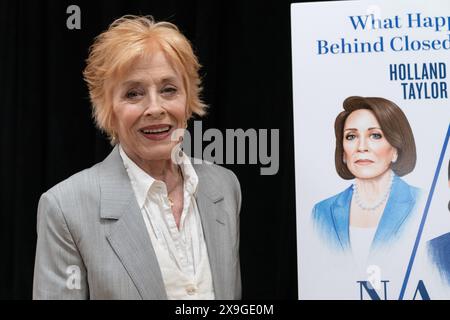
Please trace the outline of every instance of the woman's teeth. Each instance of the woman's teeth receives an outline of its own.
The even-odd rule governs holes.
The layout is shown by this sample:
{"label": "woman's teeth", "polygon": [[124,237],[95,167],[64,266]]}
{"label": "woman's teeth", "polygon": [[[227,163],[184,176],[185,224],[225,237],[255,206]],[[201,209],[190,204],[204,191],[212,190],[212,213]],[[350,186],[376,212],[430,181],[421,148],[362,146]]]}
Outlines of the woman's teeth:
{"label": "woman's teeth", "polygon": [[164,132],[169,130],[171,128],[168,126],[166,127],[164,127],[156,129],[147,129],[141,131],[145,134],[159,133]]}

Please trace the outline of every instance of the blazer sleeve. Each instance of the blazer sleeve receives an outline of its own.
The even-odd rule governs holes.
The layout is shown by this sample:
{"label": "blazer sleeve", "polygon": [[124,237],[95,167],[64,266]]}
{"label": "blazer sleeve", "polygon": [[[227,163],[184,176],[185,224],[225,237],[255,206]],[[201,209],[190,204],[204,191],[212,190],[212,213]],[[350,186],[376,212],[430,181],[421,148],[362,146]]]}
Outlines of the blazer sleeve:
{"label": "blazer sleeve", "polygon": [[238,179],[235,174],[231,171],[230,171],[234,180],[234,184],[235,196],[237,203],[237,215],[239,218],[240,214],[242,201],[242,196],[240,184]]}
{"label": "blazer sleeve", "polygon": [[67,222],[55,196],[52,193],[48,192],[41,196],[38,207],[37,228],[38,235],[34,270],[33,291],[33,299],[88,299],[89,291],[86,276],[86,270],[81,256],[70,232]]}
{"label": "blazer sleeve", "polygon": [[[241,189],[239,181],[234,173],[230,171],[234,180],[234,184],[235,196],[237,202],[236,223],[236,242],[237,250],[239,253],[240,241],[240,215],[242,200],[242,196]],[[237,263],[236,282],[235,291],[234,295],[235,299],[239,300],[242,299],[242,285],[241,274],[240,259],[238,254],[236,265]]]}

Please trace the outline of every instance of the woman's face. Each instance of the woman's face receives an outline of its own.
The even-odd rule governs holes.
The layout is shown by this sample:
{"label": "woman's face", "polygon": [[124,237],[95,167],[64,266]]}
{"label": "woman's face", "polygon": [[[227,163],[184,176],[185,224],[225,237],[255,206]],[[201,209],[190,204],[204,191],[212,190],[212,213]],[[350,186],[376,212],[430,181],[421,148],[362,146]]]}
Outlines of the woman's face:
{"label": "woman's face", "polygon": [[371,179],[379,177],[389,169],[392,161],[397,159],[397,152],[395,148],[391,146],[385,138],[380,126],[372,111],[365,109],[359,109],[351,113],[347,118],[344,125],[343,145],[344,151],[344,159],[350,172],[357,178],[362,179]]}
{"label": "woman's face", "polygon": [[174,130],[178,128],[184,129],[187,116],[186,93],[180,73],[172,67],[164,53],[159,50],[152,54],[137,60],[132,67],[117,83],[114,87],[112,96],[113,106],[113,127],[121,145],[129,157],[137,163],[150,160],[163,160],[170,159],[172,149],[179,141],[172,141],[171,136]]}

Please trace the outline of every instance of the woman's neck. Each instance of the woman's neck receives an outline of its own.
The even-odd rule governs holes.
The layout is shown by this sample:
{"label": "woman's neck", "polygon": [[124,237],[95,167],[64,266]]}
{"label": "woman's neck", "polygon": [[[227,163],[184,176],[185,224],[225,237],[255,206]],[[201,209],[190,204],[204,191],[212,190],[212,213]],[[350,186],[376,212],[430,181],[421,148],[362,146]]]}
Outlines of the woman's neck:
{"label": "woman's neck", "polygon": [[166,160],[149,160],[141,161],[138,165],[148,174],[156,180],[159,180],[165,182],[173,176],[178,176],[178,166],[171,161],[171,158]]}
{"label": "woman's neck", "polygon": [[132,152],[128,152],[126,148],[122,146],[123,150],[130,159],[139,167],[149,175],[156,180],[164,182],[167,186],[171,185],[175,182],[177,182],[180,175],[179,166],[172,161],[171,158],[167,159],[148,160],[140,157]]}
{"label": "woman's neck", "polygon": [[366,228],[377,227],[387,203],[391,189],[392,180],[394,175],[390,169],[375,179],[355,179],[354,192],[351,204],[350,215],[350,225],[355,227]]}
{"label": "woman's neck", "polygon": [[370,202],[378,200],[381,196],[385,194],[391,186],[391,180],[394,174],[389,168],[386,172],[379,176],[371,179],[362,179],[356,178],[355,183],[358,190],[358,193],[362,200]]}
{"label": "woman's neck", "polygon": [[154,179],[164,182],[166,186],[168,195],[170,195],[172,191],[177,190],[182,186],[183,182],[183,177],[180,169],[178,165],[174,164],[170,159],[166,160],[160,160],[142,161],[136,164]]}

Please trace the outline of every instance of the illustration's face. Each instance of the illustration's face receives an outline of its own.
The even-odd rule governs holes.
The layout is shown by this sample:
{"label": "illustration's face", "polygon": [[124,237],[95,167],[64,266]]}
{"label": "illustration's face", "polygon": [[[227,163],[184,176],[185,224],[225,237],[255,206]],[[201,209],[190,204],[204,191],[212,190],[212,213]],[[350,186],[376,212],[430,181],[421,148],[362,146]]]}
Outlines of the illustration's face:
{"label": "illustration's face", "polygon": [[120,143],[130,158],[137,162],[149,160],[161,160],[170,159],[171,151],[178,141],[172,141],[171,135],[175,129],[184,129],[186,117],[186,93],[180,73],[173,68],[162,51],[158,51],[148,57],[138,59],[131,69],[117,84],[113,91],[113,123],[114,129],[118,136]]}
{"label": "illustration's face", "polygon": [[384,134],[377,120],[372,111],[365,109],[353,111],[347,118],[344,125],[343,139],[344,159],[350,172],[357,178],[362,179],[374,179],[382,175],[390,168],[391,162],[397,160],[397,152],[395,148],[391,146],[389,142],[385,139]]}

